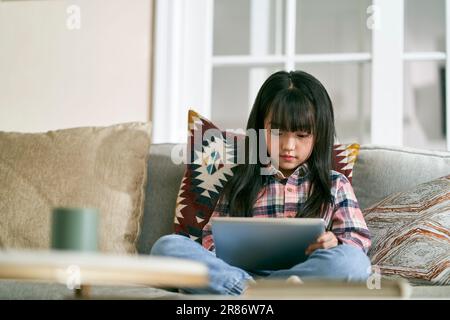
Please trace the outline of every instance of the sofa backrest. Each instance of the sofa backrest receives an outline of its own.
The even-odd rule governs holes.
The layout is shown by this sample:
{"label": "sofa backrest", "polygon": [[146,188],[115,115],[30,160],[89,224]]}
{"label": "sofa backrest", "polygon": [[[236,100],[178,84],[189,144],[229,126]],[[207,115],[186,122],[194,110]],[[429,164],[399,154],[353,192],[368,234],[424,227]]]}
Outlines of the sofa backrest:
{"label": "sofa backrest", "polygon": [[148,175],[144,208],[144,214],[141,226],[141,231],[138,242],[138,252],[142,254],[148,254],[155,241],[160,237],[164,235],[173,233],[174,219],[176,201],[182,177],[184,173],[185,165],[183,164],[177,165],[172,162],[171,157],[171,152],[175,144],[153,144],[150,148],[150,156],[148,162]]}
{"label": "sofa backrest", "polygon": [[[450,152],[438,152],[402,147],[393,147],[370,145],[362,145],[353,172],[353,186],[361,208],[365,209],[393,192],[401,192],[413,187],[418,184],[439,177],[450,174]],[[148,254],[154,242],[160,237],[173,232],[174,217],[176,201],[185,166],[181,164],[174,164],[171,159],[171,152],[175,144],[153,144],[150,149],[150,155],[148,165],[148,179],[144,213],[138,245],[138,253]]]}
{"label": "sofa backrest", "polygon": [[353,179],[352,184],[361,209],[365,209],[373,205],[392,193],[405,191],[419,184],[450,174],[450,152],[445,152],[431,151],[420,149],[404,147],[394,147],[375,145],[362,145],[353,171]]}

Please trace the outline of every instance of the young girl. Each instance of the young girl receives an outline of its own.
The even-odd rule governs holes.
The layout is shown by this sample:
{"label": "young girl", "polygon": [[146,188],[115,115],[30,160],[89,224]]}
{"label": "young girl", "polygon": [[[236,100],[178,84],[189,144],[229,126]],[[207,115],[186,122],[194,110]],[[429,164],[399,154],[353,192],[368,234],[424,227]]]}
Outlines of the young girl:
{"label": "young girl", "polygon": [[[209,287],[205,289],[184,289],[188,293],[209,293],[239,295],[245,290],[248,283],[258,277],[275,278],[305,279],[310,278],[344,279],[348,281],[364,281],[370,274],[370,261],[366,254],[371,244],[370,235],[350,183],[344,175],[331,170],[332,149],[335,135],[334,118],[331,100],[323,85],[315,78],[309,74],[301,71],[288,72],[280,71],[270,76],[262,86],[257,96],[248,120],[247,129],[266,129],[265,144],[271,163],[269,167],[272,174],[261,174],[263,166],[258,158],[257,164],[242,164],[238,166],[235,174],[226,185],[217,204],[212,216],[240,216],[251,217],[290,218],[319,217],[324,219],[329,227],[306,251],[308,258],[305,262],[298,264],[287,270],[245,270],[229,265],[215,256],[214,240],[212,236],[210,222],[204,227],[202,245],[180,235],[168,235],[160,238],[154,245],[150,254],[184,258],[203,262],[208,266],[210,281]],[[279,147],[271,153],[273,143]]]}

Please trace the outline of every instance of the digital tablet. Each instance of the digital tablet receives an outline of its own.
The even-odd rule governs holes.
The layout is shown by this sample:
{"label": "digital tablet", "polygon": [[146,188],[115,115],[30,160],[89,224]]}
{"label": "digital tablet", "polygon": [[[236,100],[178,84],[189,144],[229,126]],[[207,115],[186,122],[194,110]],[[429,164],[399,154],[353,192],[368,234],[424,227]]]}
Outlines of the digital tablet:
{"label": "digital tablet", "polygon": [[287,269],[306,260],[305,251],[310,244],[314,243],[317,239],[325,230],[325,220],[318,218],[268,218],[222,217],[214,217],[211,219],[212,225],[212,232],[216,250],[216,256],[231,265],[247,270],[272,270]]}

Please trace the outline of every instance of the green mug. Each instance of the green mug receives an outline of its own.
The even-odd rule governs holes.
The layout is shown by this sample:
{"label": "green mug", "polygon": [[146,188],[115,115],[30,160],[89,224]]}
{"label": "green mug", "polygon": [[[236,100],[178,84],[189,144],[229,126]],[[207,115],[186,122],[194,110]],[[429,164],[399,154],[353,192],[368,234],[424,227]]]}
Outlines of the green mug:
{"label": "green mug", "polygon": [[52,210],[51,245],[51,249],[82,251],[98,251],[98,231],[99,213],[97,209],[91,208],[67,208],[59,207]]}

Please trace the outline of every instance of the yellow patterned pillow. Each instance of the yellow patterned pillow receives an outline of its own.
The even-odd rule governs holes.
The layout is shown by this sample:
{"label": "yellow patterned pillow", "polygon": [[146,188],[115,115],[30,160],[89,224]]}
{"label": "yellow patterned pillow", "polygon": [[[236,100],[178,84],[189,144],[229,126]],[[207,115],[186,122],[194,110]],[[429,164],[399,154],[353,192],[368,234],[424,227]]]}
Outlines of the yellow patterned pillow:
{"label": "yellow patterned pillow", "polygon": [[343,174],[347,177],[350,182],[352,182],[353,172],[353,168],[360,150],[360,145],[356,143],[351,144],[335,144],[333,150],[332,158],[333,166],[333,170],[337,171]]}

